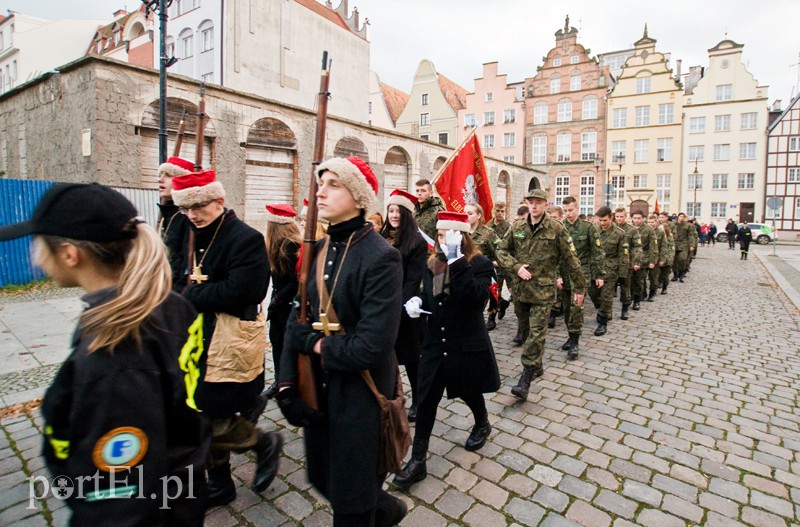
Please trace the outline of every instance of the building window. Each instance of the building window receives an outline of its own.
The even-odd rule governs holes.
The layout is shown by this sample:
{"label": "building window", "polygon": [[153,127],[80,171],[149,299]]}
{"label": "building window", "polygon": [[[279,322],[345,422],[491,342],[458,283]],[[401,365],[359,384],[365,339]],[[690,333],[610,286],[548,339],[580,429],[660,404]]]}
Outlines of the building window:
{"label": "building window", "polygon": [[425,141],[429,140],[430,137],[429,134],[420,134],[420,139],[427,140]]}
{"label": "building window", "polygon": [[662,211],[669,211],[671,191],[671,174],[656,174],[656,198]]}
{"label": "building window", "polygon": [[794,136],[789,138],[788,150],[792,152],[800,151],[800,136]]}
{"label": "building window", "polygon": [[491,111],[493,112],[484,112],[484,125],[491,125],[495,124],[495,112]]}
{"label": "building window", "polygon": [[449,134],[445,132],[443,133],[438,133],[438,143],[444,145],[448,145],[448,138]]}
{"label": "building window", "polygon": [[571,150],[572,146],[571,141],[571,133],[559,133],[557,136],[557,162],[569,162],[571,159]]}
{"label": "building window", "polygon": [[705,117],[692,117],[689,122],[690,124],[690,133],[705,133]]}
{"label": "building window", "polygon": [[543,136],[534,136],[532,139],[532,164],[546,164],[547,137],[542,135]]}
{"label": "building window", "polygon": [[625,180],[625,175],[617,175],[611,177],[611,185],[614,187],[609,201],[612,210],[624,206]]}
{"label": "building window", "polygon": [[424,93],[422,94],[421,95],[421,104],[422,106],[426,106],[428,105],[429,95],[430,94]]}
{"label": "building window", "polygon": [[715,116],[715,132],[723,132],[730,131],[730,127],[731,117],[729,113],[725,115],[719,115]]}
{"label": "building window", "polygon": [[650,93],[651,89],[651,79],[648,75],[647,77],[640,77],[636,79],[636,93],[639,94]]}
{"label": "building window", "polygon": [[516,122],[516,111],[512,109],[510,110],[504,110],[504,124],[512,124]]}
{"label": "building window", "polygon": [[430,124],[430,114],[428,113],[421,113],[420,116],[420,126],[429,126]]}
{"label": "building window", "polygon": [[579,61],[579,55],[576,53],[571,55],[570,62],[572,64],[577,64]]}
{"label": "building window", "polygon": [[647,174],[640,174],[638,175],[633,175],[632,188],[637,189],[642,189],[647,188]]}
{"label": "building window", "polygon": [[581,77],[580,73],[576,72],[571,74],[570,79],[570,91],[577,91],[581,89]]}
{"label": "building window", "polygon": [[688,175],[687,181],[688,183],[688,190],[702,190],[703,184],[703,174],[696,174],[692,173]]}
{"label": "building window", "polygon": [[582,119],[593,119],[597,118],[598,114],[598,100],[596,96],[588,96],[583,100],[582,107]]}
{"label": "building window", "polygon": [[557,113],[557,121],[561,122],[572,121],[572,101],[569,99],[563,99],[558,102]]}
{"label": "building window", "polygon": [[671,162],[673,159],[672,152],[673,138],[661,138],[657,140],[657,161],[662,162]]}
{"label": "building window", "polygon": [[176,16],[178,16],[182,15],[185,11],[184,4],[184,0],[177,0],[175,1],[176,7]]}
{"label": "building window", "polygon": [[565,197],[569,196],[570,192],[570,179],[569,175],[565,174],[561,174],[556,176],[555,196],[555,202],[560,205]]}
{"label": "building window", "polygon": [[728,174],[712,174],[712,190],[727,190],[728,186],[727,184],[728,180]]}
{"label": "building window", "polygon": [[550,82],[550,94],[556,94],[560,93],[560,76],[556,74],[551,77]]}
{"label": "building window", "polygon": [[640,127],[649,125],[650,110],[650,106],[637,106],[635,109],[635,126]]}
{"label": "building window", "polygon": [[642,140],[634,140],[634,163],[645,163],[649,161],[649,140],[646,139]]}
{"label": "building window", "polygon": [[506,147],[512,147],[516,146],[516,144],[515,133],[511,132],[513,133],[504,133],[503,136],[503,146]]}
{"label": "building window", "polygon": [[494,134],[488,134],[484,135],[483,147],[486,148],[493,148],[495,145],[495,138]]}
{"label": "building window", "polygon": [[562,60],[560,56],[556,56],[553,60],[553,65],[554,67],[558,67],[562,65]]}
{"label": "building window", "polygon": [[4,49],[5,48],[4,43],[4,36],[2,31],[0,31],[0,51]]}
{"label": "building window", "polygon": [[174,57],[175,53],[175,45],[174,41],[168,40],[166,46],[166,55],[169,59],[170,58]]}
{"label": "building window", "polygon": [[756,159],[756,143],[752,143],[740,143],[740,149],[739,158],[743,160],[750,159]]}
{"label": "building window", "polygon": [[515,163],[515,156],[513,155],[509,155],[511,156],[503,156],[503,161],[506,162],[511,163]]}
{"label": "building window", "polygon": [[668,103],[666,104],[659,104],[659,124],[663,125],[674,124],[674,103]]}
{"label": "building window", "polygon": [[757,127],[757,112],[752,112],[750,113],[741,113],[741,130],[756,129]]}
{"label": "building window", "polygon": [[728,161],[730,158],[730,144],[715,144],[714,147],[714,152],[713,161]]}
{"label": "building window", "polygon": [[595,210],[595,176],[591,173],[585,173],[581,175],[580,194],[580,213],[588,215],[590,214],[594,214]]}
{"label": "building window", "polygon": [[687,202],[687,216],[692,217],[698,218],[701,216],[702,204],[701,202],[693,203],[695,202]]}
{"label": "building window", "polygon": [[754,189],[754,185],[755,175],[754,173],[738,173],[738,189],[741,190],[750,189]]}
{"label": "building window", "polygon": [[689,146],[688,153],[688,158],[689,162],[704,161],[704,145],[695,145]]}
{"label": "building window", "polygon": [[202,51],[206,52],[214,49],[213,27],[202,30]]}
{"label": "building window", "polygon": [[800,183],[800,168],[796,167],[790,167],[787,171],[787,183]]}
{"label": "building window", "polygon": [[612,141],[611,146],[612,163],[621,163],[620,160],[624,160],[626,156],[626,141]]}
{"label": "building window", "polygon": [[465,114],[464,119],[465,126],[472,127],[474,127],[476,124],[475,114]]}
{"label": "building window", "polygon": [[627,108],[620,108],[618,109],[614,109],[613,111],[612,128],[623,128],[627,126]]}
{"label": "building window", "polygon": [[487,92],[485,95],[485,102],[493,102],[493,92]]}
{"label": "building window", "polygon": [[711,202],[711,218],[724,218],[726,213],[727,206],[727,202]]}
{"label": "building window", "polygon": [[533,124],[546,124],[548,116],[548,108],[547,103],[543,102],[538,102],[534,107]]}
{"label": "building window", "polygon": [[597,147],[597,132],[593,131],[581,133],[581,161],[589,161],[595,159]]}
{"label": "building window", "polygon": [[182,38],[182,46],[183,58],[189,58],[193,56],[194,47],[193,42],[193,35],[190,34]]}
{"label": "building window", "polygon": [[716,85],[716,101],[728,101],[732,99],[732,84],[727,84],[723,85]]}

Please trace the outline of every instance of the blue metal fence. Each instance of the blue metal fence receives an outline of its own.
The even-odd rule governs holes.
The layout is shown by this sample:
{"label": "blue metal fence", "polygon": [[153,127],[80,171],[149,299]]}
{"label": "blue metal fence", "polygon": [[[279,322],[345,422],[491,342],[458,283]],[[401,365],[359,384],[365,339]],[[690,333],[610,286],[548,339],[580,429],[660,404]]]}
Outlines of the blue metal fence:
{"label": "blue metal fence", "polygon": [[[17,180],[2,179],[0,183],[0,225],[10,224],[29,219],[43,194],[54,183],[47,181]],[[23,284],[45,277],[44,273],[32,263],[31,253],[30,249],[32,238],[28,236],[16,240],[0,242],[0,286],[12,284]]]}

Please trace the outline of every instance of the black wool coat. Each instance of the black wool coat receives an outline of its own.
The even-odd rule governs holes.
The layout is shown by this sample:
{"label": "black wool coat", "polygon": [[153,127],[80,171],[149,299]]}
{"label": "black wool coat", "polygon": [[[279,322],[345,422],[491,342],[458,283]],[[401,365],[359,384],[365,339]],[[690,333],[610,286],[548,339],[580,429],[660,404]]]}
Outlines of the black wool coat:
{"label": "black wool coat", "polygon": [[167,254],[172,272],[173,284],[180,281],[184,271],[183,264],[184,253],[187,245],[187,238],[190,227],[190,223],[186,215],[180,213],[178,207],[171,200],[164,204],[158,204],[162,217],[159,228],[159,232],[167,249]]}
{"label": "black wool coat", "polygon": [[[343,513],[360,513],[375,508],[382,478],[378,474],[380,439],[380,410],[377,400],[360,375],[361,370],[368,368],[379,391],[388,398],[394,397],[397,364],[393,351],[394,339],[400,322],[402,268],[400,253],[360,218],[343,265],[347,236],[342,241],[337,235],[330,244],[325,260],[325,280],[332,297],[332,304],[346,333],[324,337],[320,364],[317,354],[312,357],[322,369],[317,378],[320,408],[324,415],[321,421],[304,428],[308,479],[331,503],[335,511]],[[293,384],[296,380],[298,350],[292,348],[293,331],[301,325],[288,324],[279,377],[280,384]],[[317,321],[320,300],[317,287],[316,258],[312,265],[307,285],[311,320]],[[341,271],[335,290],[332,285],[341,266]],[[321,250],[324,239],[317,242],[317,251]],[[296,308],[290,316],[296,320]]]}
{"label": "black wool coat", "polygon": [[423,352],[420,360],[418,388],[420,400],[425,398],[440,367],[445,369],[447,397],[451,399],[465,395],[495,392],[500,388],[499,373],[492,344],[483,317],[483,311],[490,294],[489,289],[495,274],[492,262],[482,255],[476,255],[470,263],[464,257],[450,265],[450,285],[436,297],[433,293],[433,272],[426,266],[423,282],[422,309],[433,313],[428,316],[428,330],[423,341]]}
{"label": "black wool coat", "polygon": [[[403,365],[417,363],[422,350],[421,343],[425,329],[425,322],[423,318],[411,319],[401,306],[401,317],[400,326],[395,344],[395,351],[398,362]],[[402,303],[405,304],[410,298],[420,295],[420,289],[428,255],[428,249],[427,242],[419,235],[418,241],[414,248],[409,254],[402,257],[403,274],[402,293]]]}
{"label": "black wool coat", "polygon": [[[207,250],[207,255],[203,261],[202,272],[209,276],[208,280],[199,284],[188,283],[188,268],[191,258],[187,247],[184,251],[182,266],[183,272],[181,279],[174,285],[204,317],[203,330],[204,351],[200,360],[200,377],[196,397],[200,408],[212,419],[229,416],[247,409],[264,386],[264,373],[247,383],[218,382],[204,383],[206,368],[207,351],[216,325],[216,313],[223,312],[245,320],[254,320],[261,303],[266,296],[270,274],[264,237],[260,233],[237,218],[233,210],[227,210],[214,223],[200,229],[190,226],[195,233],[195,247],[198,263]],[[215,239],[211,242],[220,220],[224,215],[224,220]]]}

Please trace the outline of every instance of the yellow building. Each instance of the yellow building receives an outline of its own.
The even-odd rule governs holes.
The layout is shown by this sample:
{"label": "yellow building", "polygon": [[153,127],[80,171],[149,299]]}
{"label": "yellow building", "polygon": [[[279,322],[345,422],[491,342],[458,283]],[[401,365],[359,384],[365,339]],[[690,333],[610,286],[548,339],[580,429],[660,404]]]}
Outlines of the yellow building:
{"label": "yellow building", "polygon": [[640,210],[645,213],[654,212],[657,199],[659,211],[677,212],[680,201],[680,175],[682,144],[681,120],[683,100],[683,89],[673,76],[667,57],[663,54],[655,51],[656,40],[648,37],[646,25],[643,37],[634,44],[635,53],[627,59],[616,83],[608,95],[606,156],[607,162],[606,183],[614,186],[606,200],[612,207],[625,206],[631,211]]}

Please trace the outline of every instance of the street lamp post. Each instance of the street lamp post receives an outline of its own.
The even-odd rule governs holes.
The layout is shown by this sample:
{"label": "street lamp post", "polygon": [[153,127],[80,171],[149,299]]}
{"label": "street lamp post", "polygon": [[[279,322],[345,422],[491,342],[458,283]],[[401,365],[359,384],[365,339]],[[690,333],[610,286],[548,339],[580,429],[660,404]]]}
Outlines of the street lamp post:
{"label": "street lamp post", "polygon": [[167,25],[168,16],[167,11],[173,0],[142,0],[146,8],[146,14],[153,12],[158,12],[159,24],[159,128],[158,136],[159,154],[159,163],[164,163],[167,158],[167,127],[166,123],[167,105],[167,68],[177,62],[175,58],[166,56],[166,47]]}
{"label": "street lamp post", "polygon": [[[611,188],[610,179],[612,170],[609,166],[606,170],[606,174],[605,183],[603,186],[603,191],[605,195],[605,205],[610,208],[610,194],[609,189]],[[615,172],[622,172],[622,168],[624,159],[624,156],[614,156],[614,164],[619,165]],[[595,166],[598,170],[602,163],[602,159],[598,158],[595,158]]]}

